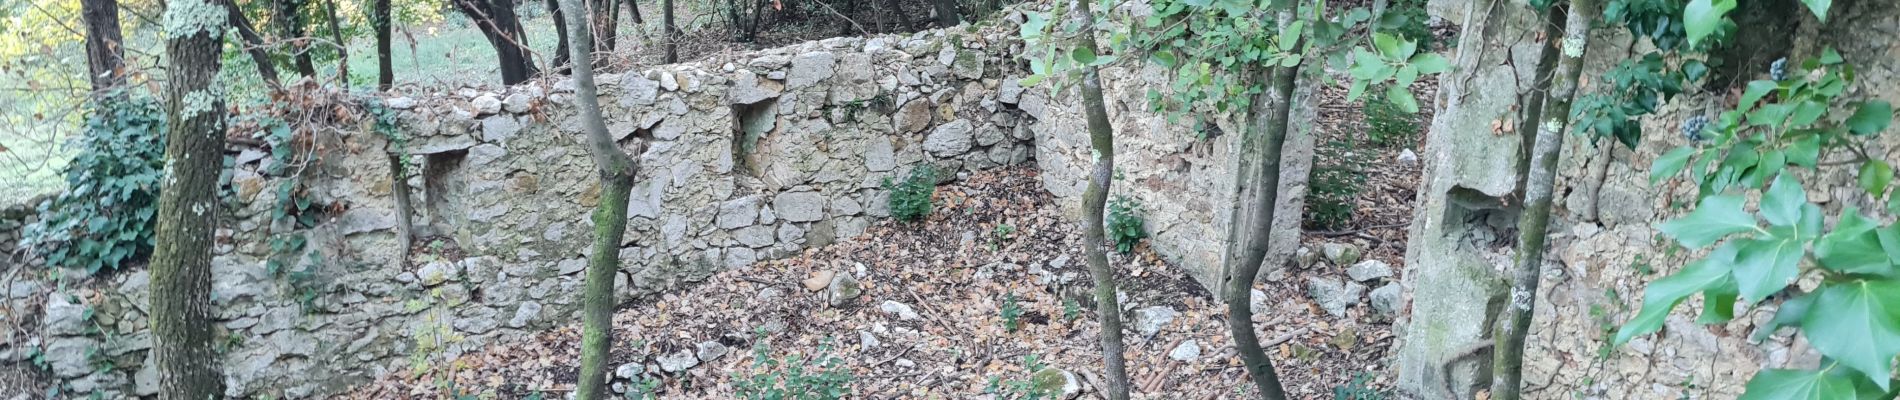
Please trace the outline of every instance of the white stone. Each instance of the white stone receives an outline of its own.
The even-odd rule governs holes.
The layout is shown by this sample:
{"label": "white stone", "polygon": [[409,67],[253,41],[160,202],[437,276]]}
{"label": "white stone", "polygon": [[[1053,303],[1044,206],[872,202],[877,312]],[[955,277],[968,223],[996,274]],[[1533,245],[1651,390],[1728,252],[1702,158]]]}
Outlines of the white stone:
{"label": "white stone", "polygon": [[955,157],[969,151],[972,147],[973,136],[972,138],[973,125],[967,120],[959,119],[939,126],[924,140],[924,149],[939,157]]}
{"label": "white stone", "polygon": [[886,313],[896,316],[901,320],[916,320],[922,318],[909,305],[899,302],[891,300],[887,300],[880,304],[880,310]]}
{"label": "white stone", "polygon": [[1201,349],[1196,340],[1190,339],[1183,342],[1170,351],[1168,357],[1177,361],[1190,362],[1200,359]]}

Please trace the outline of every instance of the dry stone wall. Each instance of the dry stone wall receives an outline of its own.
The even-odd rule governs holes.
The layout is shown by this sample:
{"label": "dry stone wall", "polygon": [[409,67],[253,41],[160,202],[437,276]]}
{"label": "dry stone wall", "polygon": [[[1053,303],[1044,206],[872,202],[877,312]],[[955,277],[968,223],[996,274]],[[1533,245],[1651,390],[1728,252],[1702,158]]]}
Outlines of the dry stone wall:
{"label": "dry stone wall", "polygon": [[[320,398],[376,376],[409,371],[473,349],[577,320],[584,257],[593,234],[589,212],[601,195],[572,102],[572,81],[551,79],[503,89],[462,88],[385,99],[398,116],[404,141],[392,142],[366,125],[327,130],[314,136],[321,156],[294,169],[320,216],[312,228],[270,222],[286,178],[266,174],[278,160],[262,149],[235,154],[212,270],[229,395],[249,397]],[[877,219],[889,217],[884,179],[902,179],[914,168],[930,164],[943,182],[989,168],[1035,163],[1051,193],[1078,199],[1088,149],[1074,92],[1022,86],[1021,44],[1012,28],[981,26],[897,36],[831,39],[696,62],[598,76],[609,133],[641,162],[615,287],[622,301],[686,285],[715,273],[858,235]],[[0,360],[24,367],[37,357],[65,393],[128,397],[154,394],[150,331],[144,315],[150,278],[140,267],[100,276],[39,268],[29,259],[7,264],[7,322]],[[1211,134],[1209,140],[1148,110],[1145,87],[1166,87],[1161,70],[1108,71],[1123,172],[1115,192],[1143,202],[1154,248],[1206,284],[1217,282],[1220,234],[1230,199],[1233,135]],[[417,241],[408,268],[403,267],[394,194],[399,186],[410,188]],[[0,244],[13,246],[18,226],[32,221],[22,207],[0,223]],[[410,176],[393,180],[389,153],[400,154]],[[1289,187],[1303,187],[1304,169],[1295,167]]]}
{"label": "dry stone wall", "polygon": [[[1679,124],[1692,115],[1714,115],[1731,101],[1718,94],[1685,93],[1642,122],[1645,137],[1634,150],[1612,142],[1570,135],[1563,151],[1547,255],[1524,364],[1526,398],[1634,399],[1739,397],[1747,380],[1762,368],[1814,368],[1820,357],[1788,328],[1759,342],[1750,339],[1774,314],[1772,306],[1739,311],[1736,321],[1713,326],[1695,323],[1701,300],[1688,301],[1667,319],[1661,331],[1616,348],[1604,347],[1614,328],[1637,312],[1645,285],[1680,268],[1690,255],[1672,251],[1653,226],[1685,211],[1674,205],[1694,200],[1694,187],[1678,184],[1648,185],[1648,168],[1657,156],[1685,143]],[[1491,150],[1518,147],[1519,136],[1494,134],[1489,124],[1507,111],[1515,96],[1492,88],[1511,87],[1512,76],[1526,76],[1536,48],[1522,45],[1512,51],[1467,37],[1459,48],[1486,49],[1458,56],[1460,76],[1446,81],[1423,158],[1426,169],[1412,231],[1404,281],[1411,310],[1404,324],[1397,361],[1400,392],[1411,398],[1446,399],[1445,388],[1457,390],[1456,398],[1469,398],[1486,383],[1487,352],[1446,365],[1448,359],[1483,342],[1507,287],[1496,275],[1514,260],[1515,209],[1503,202],[1519,184],[1513,168],[1523,160],[1514,153]],[[1815,56],[1823,47],[1837,47],[1860,76],[1848,98],[1900,99],[1900,7],[1881,1],[1837,2],[1826,25],[1799,9],[1793,49],[1771,49],[1785,54],[1756,55],[1762,65],[1782,55],[1794,60]],[[1471,21],[1465,35],[1492,28],[1498,37],[1515,37],[1536,23],[1521,3],[1505,2],[1495,11],[1464,17],[1468,1],[1434,1],[1434,14],[1451,21]],[[1805,178],[1811,199],[1835,216],[1846,206],[1877,207],[1855,186],[1853,169],[1838,166]],[[1624,32],[1599,32],[1587,54],[1585,76],[1595,76],[1627,58],[1648,52],[1639,46],[1633,54]],[[1890,129],[1869,152],[1890,161],[1900,159],[1900,137]],[[1521,57],[1513,64],[1505,64],[1506,53]]]}

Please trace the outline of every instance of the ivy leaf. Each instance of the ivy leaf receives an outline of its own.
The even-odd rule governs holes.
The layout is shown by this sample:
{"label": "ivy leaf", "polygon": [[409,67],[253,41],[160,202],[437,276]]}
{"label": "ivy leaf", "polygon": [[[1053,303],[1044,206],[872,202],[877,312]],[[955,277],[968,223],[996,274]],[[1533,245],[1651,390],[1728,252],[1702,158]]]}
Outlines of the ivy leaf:
{"label": "ivy leaf", "polygon": [[1450,66],[1449,61],[1439,54],[1430,52],[1416,54],[1407,62],[1416,67],[1419,73],[1423,75],[1435,74],[1445,72],[1450,70]]}
{"label": "ivy leaf", "polygon": [[1659,157],[1652,163],[1649,184],[1653,186],[1678,174],[1685,166],[1690,157],[1696,153],[1696,149],[1689,146],[1683,146],[1675,149]]}
{"label": "ivy leaf", "polygon": [[1771,92],[1779,87],[1777,82],[1766,80],[1756,80],[1748,83],[1741,99],[1738,105],[1741,110],[1747,110],[1753,107],[1756,102]]}
{"label": "ivy leaf", "polygon": [[1735,245],[1725,245],[1716,249],[1704,259],[1688,265],[1677,273],[1652,282],[1645,290],[1643,305],[1639,314],[1620,327],[1612,341],[1617,345],[1623,345],[1636,336],[1655,332],[1660,329],[1669,312],[1687,296],[1719,284],[1730,277],[1732,263],[1737,253]]}
{"label": "ivy leaf", "polygon": [[1876,159],[1865,162],[1860,169],[1858,179],[1859,183],[1866,192],[1876,198],[1880,197],[1891,183],[1894,173],[1892,168],[1886,161]]}
{"label": "ivy leaf", "polygon": [[1786,158],[1788,163],[1808,168],[1815,168],[1818,161],[1820,145],[1820,137],[1817,135],[1808,135],[1792,142],[1786,150]]}
{"label": "ivy leaf", "polygon": [[1739,294],[1737,281],[1732,278],[1724,279],[1703,291],[1704,301],[1704,309],[1697,322],[1701,324],[1713,324],[1724,323],[1733,319],[1735,305]]}
{"label": "ivy leaf", "polygon": [[1883,100],[1872,100],[1860,104],[1856,111],[1846,122],[1851,132],[1858,135],[1867,135],[1877,133],[1887,128],[1893,118],[1893,110],[1891,104]]}
{"label": "ivy leaf", "polygon": [[1696,44],[1716,30],[1724,19],[1726,13],[1735,8],[1735,0],[1691,0],[1685,7],[1683,15],[1686,33],[1691,44]]}
{"label": "ivy leaf", "polygon": [[1401,110],[1407,113],[1415,113],[1419,111],[1419,106],[1416,100],[1410,91],[1406,88],[1401,86],[1394,85],[1388,87],[1387,94],[1387,99]]}
{"label": "ivy leaf", "polygon": [[1759,372],[1749,381],[1742,396],[1737,400],[1800,400],[1811,399],[1816,400],[1849,399],[1855,397],[1855,388],[1851,378],[1814,370],[1765,369]]}
{"label": "ivy leaf", "polygon": [[1776,330],[1783,326],[1800,323],[1810,310],[1816,295],[1805,295],[1782,302],[1777,308],[1776,312],[1770,322],[1760,328],[1751,336],[1751,340],[1759,342],[1773,335]]}
{"label": "ivy leaf", "polygon": [[1304,20],[1297,20],[1287,26],[1281,31],[1278,44],[1279,50],[1283,52],[1290,51],[1298,41],[1304,27]]}
{"label": "ivy leaf", "polygon": [[1814,245],[1815,257],[1823,267],[1831,270],[1852,273],[1867,273],[1880,274],[1892,271],[1889,257],[1873,227],[1874,223],[1861,216],[1857,209],[1850,207],[1844,210],[1840,220],[1833,231],[1821,237]]}
{"label": "ivy leaf", "polygon": [[1793,112],[1792,119],[1789,124],[1792,126],[1805,126],[1814,122],[1820,118],[1828,109],[1827,104],[1814,100],[1808,100],[1797,104]]}
{"label": "ivy leaf", "polygon": [[1666,235],[1674,238],[1684,246],[1693,249],[1705,247],[1733,233],[1755,230],[1759,230],[1754,217],[1742,209],[1743,199],[1735,195],[1715,195],[1703,199],[1693,212],[1683,217],[1663,223],[1657,227]]}
{"label": "ivy leaf", "polygon": [[1900,224],[1895,224],[1876,230],[1875,233],[1881,247],[1887,255],[1891,263],[1896,264],[1900,264]]}
{"label": "ivy leaf", "polygon": [[1804,253],[1801,241],[1797,240],[1792,228],[1776,227],[1771,229],[1771,237],[1764,239],[1751,239],[1742,241],[1736,261],[1734,275],[1743,298],[1749,304],[1753,304],[1781,290],[1791,283],[1799,272],[1799,262]]}
{"label": "ivy leaf", "polygon": [[1178,60],[1176,56],[1172,51],[1162,50],[1152,54],[1153,61],[1159,64],[1165,68],[1173,68],[1178,65]]}
{"label": "ivy leaf", "polygon": [[1808,198],[1800,184],[1788,174],[1780,174],[1775,180],[1773,185],[1764,193],[1761,200],[1760,209],[1762,215],[1769,224],[1777,226],[1792,226],[1799,220],[1801,206],[1808,203]]}
{"label": "ivy leaf", "polygon": [[1812,308],[1803,322],[1802,329],[1812,340],[1813,347],[1821,353],[1876,380],[1883,390],[1891,389],[1890,375],[1890,368],[1895,356],[1900,353],[1900,311],[1900,282],[1892,281],[1874,282],[1862,280],[1823,286]]}
{"label": "ivy leaf", "polygon": [[1071,55],[1072,59],[1079,64],[1088,65],[1096,60],[1096,55],[1094,51],[1086,47],[1078,47],[1072,50]]}
{"label": "ivy leaf", "polygon": [[1820,22],[1826,22],[1828,10],[1831,6],[1832,0],[1800,0],[1817,18]]}
{"label": "ivy leaf", "polygon": [[1349,91],[1347,95],[1346,101],[1350,102],[1356,100],[1364,91],[1368,85],[1368,80],[1362,79],[1354,79],[1351,84]]}

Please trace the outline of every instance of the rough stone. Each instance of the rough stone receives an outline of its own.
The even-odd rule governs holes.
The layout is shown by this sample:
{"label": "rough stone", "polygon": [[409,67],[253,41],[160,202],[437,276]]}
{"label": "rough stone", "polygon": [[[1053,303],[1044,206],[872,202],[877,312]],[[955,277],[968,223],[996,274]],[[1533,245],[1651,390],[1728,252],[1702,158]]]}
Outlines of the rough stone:
{"label": "rough stone", "polygon": [[532,104],[532,97],[524,93],[512,93],[503,99],[503,109],[510,113],[519,114],[530,111]]}
{"label": "rough stone", "polygon": [[73,296],[55,294],[48,297],[44,309],[44,325],[47,333],[54,335],[81,335],[85,333],[88,325],[85,315],[88,307],[82,303],[68,301]]}
{"label": "rough stone", "polygon": [[498,115],[482,119],[482,139],[487,142],[494,143],[501,143],[511,138],[523,129],[522,124],[512,116],[502,115]]}
{"label": "rough stone", "polygon": [[930,126],[935,117],[934,106],[929,99],[918,98],[904,103],[892,117],[893,127],[899,133],[913,133],[921,131]]}
{"label": "rough stone", "polygon": [[1397,316],[1403,308],[1402,287],[1399,283],[1390,283],[1370,292],[1369,297],[1371,307],[1380,315],[1388,318]]}
{"label": "rough stone", "polygon": [[659,82],[647,78],[638,74],[625,74],[624,83],[626,94],[621,99],[622,105],[633,106],[642,106],[655,104],[660,86]]}
{"label": "rough stone", "polygon": [[1307,287],[1310,298],[1331,316],[1336,317],[1345,317],[1348,308],[1358,303],[1365,287],[1356,283],[1348,282],[1343,284],[1337,280],[1315,277],[1308,279]]}
{"label": "rough stone", "polygon": [[1352,265],[1347,270],[1347,274],[1355,281],[1364,282],[1378,279],[1393,277],[1393,268],[1384,262],[1377,260],[1364,260]]}
{"label": "rough stone", "polygon": [[484,94],[471,100],[471,104],[473,111],[480,115],[487,115],[499,113],[502,109],[503,104],[500,99],[496,98],[493,94]]}
{"label": "rough stone", "polygon": [[732,104],[756,104],[766,100],[779,98],[784,88],[782,83],[761,79],[749,71],[739,71],[734,74],[733,84],[728,88],[728,101]]}
{"label": "rough stone", "polygon": [[508,323],[508,326],[514,328],[522,328],[527,326],[537,319],[538,319],[543,307],[540,303],[530,301],[523,302],[518,306],[514,315]]}
{"label": "rough stone", "polygon": [[1144,338],[1151,339],[1177,317],[1179,313],[1170,307],[1164,306],[1149,306],[1136,311],[1133,320],[1134,330]]}
{"label": "rough stone", "polygon": [[614,373],[615,377],[625,380],[633,380],[639,377],[644,371],[644,365],[638,362],[622,364],[616,368]]}
{"label": "rough stone", "polygon": [[939,126],[927,136],[923,145],[925,150],[939,157],[954,157],[969,151],[972,147],[972,132],[974,128],[968,120],[958,119]]}
{"label": "rough stone", "polygon": [[756,196],[745,196],[722,203],[719,207],[716,219],[717,226],[722,229],[731,229],[753,225],[759,216],[758,208],[761,199]]}
{"label": "rough stone", "polygon": [[48,341],[42,353],[49,368],[56,376],[64,378],[73,378],[80,377],[92,372],[89,356],[92,350],[98,346],[98,341],[88,337],[55,337]]}
{"label": "rough stone", "polygon": [[1184,341],[1169,352],[1168,357],[1177,361],[1190,362],[1198,360],[1201,354],[1201,348],[1195,340],[1190,339]]}
{"label": "rough stone", "polygon": [[835,274],[827,286],[826,298],[829,304],[834,307],[842,306],[850,301],[855,299],[862,294],[862,288],[858,280],[850,274]]}
{"label": "rough stone", "polygon": [[711,361],[725,355],[729,352],[729,348],[718,341],[706,341],[695,344],[697,358],[702,361]]}
{"label": "rough stone", "polygon": [[876,348],[881,345],[880,340],[871,332],[863,330],[859,330],[858,332],[860,339],[860,348],[863,350],[867,350]]}
{"label": "rough stone", "polygon": [[880,304],[880,310],[886,313],[897,317],[901,320],[916,320],[922,318],[909,305],[899,302],[891,300],[886,300]]}
{"label": "rough stone", "polygon": [[657,359],[662,371],[677,373],[694,367],[698,365],[699,361],[693,349],[679,349],[681,350],[658,357]]}
{"label": "rough stone", "polygon": [[837,58],[833,53],[825,51],[819,51],[799,55],[792,60],[790,69],[786,77],[786,84],[788,88],[795,89],[815,84],[831,77],[835,72],[834,68]]}
{"label": "rough stone", "polygon": [[779,218],[793,222],[808,222],[822,220],[825,215],[825,205],[827,201],[822,193],[808,191],[782,193],[775,197],[772,203],[772,207],[777,213]]}
{"label": "rough stone", "polygon": [[1325,257],[1329,261],[1336,265],[1344,266],[1354,264],[1359,260],[1360,252],[1358,248],[1350,244],[1338,243],[1325,243],[1321,245],[1321,252]]}
{"label": "rough stone", "polygon": [[441,284],[460,275],[462,272],[459,265],[448,261],[438,261],[430,263],[424,265],[416,274],[421,283],[427,286],[433,286]]}

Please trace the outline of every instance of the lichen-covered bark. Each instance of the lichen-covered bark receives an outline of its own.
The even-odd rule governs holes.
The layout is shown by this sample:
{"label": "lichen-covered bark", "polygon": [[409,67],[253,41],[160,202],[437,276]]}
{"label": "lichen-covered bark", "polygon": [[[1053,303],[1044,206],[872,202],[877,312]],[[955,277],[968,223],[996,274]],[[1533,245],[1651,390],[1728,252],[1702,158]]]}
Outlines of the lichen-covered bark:
{"label": "lichen-covered bark", "polygon": [[1298,66],[1282,68],[1276,67],[1266,71],[1268,89],[1256,96],[1240,143],[1239,164],[1236,174],[1237,196],[1232,214],[1224,260],[1225,284],[1222,294],[1228,306],[1228,326],[1246,370],[1264,399],[1285,399],[1285,393],[1273,364],[1260,346],[1258,336],[1254,329],[1250,300],[1252,285],[1267,255],[1278,195],[1281,156],[1289,124]]}
{"label": "lichen-covered bark", "polygon": [[[1117,283],[1114,270],[1107,258],[1107,241],[1104,224],[1104,212],[1114,167],[1113,129],[1107,114],[1098,67],[1090,66],[1084,68],[1081,91],[1091,146],[1092,167],[1083,197],[1084,251],[1088,267],[1095,283],[1093,294],[1101,330],[1100,337],[1104,360],[1105,385],[1104,393],[1111,400],[1128,400],[1130,386],[1126,371],[1122,333],[1123,328],[1117,296]],[[1085,27],[1076,37],[1076,46],[1099,54],[1093,30]],[[1078,0],[1080,15],[1083,21],[1093,21],[1095,17],[1090,0]]]}
{"label": "lichen-covered bark", "polygon": [[157,216],[154,251],[150,259],[150,301],[160,399],[200,399],[221,398],[225,391],[219,369],[222,359],[214,348],[214,312],[211,298],[213,233],[220,204],[217,191],[225,129],[223,97],[215,88],[215,80],[221,65],[222,35],[227,15],[222,7],[200,0],[174,0],[166,9],[166,48],[169,61],[167,104],[169,131]]}
{"label": "lichen-covered bark", "polygon": [[576,89],[576,100],[592,157],[597,166],[601,187],[600,198],[592,217],[595,233],[584,282],[583,307],[582,357],[577,398],[584,400],[600,400],[608,395],[606,379],[612,339],[612,326],[614,273],[619,267],[619,246],[626,230],[630,196],[637,168],[631,157],[619,149],[606,129],[598,102],[598,91],[591,66],[595,42],[583,16],[587,14],[581,0],[563,0],[561,6],[565,11],[565,26],[572,41],[570,56],[576,67],[572,71]]}
{"label": "lichen-covered bark", "polygon": [[1491,398],[1499,400],[1515,400],[1521,398],[1522,368],[1525,341],[1530,325],[1543,262],[1548,224],[1550,217],[1556,163],[1559,158],[1573,97],[1576,92],[1593,20],[1601,11],[1595,0],[1571,0],[1558,63],[1554,70],[1542,114],[1547,119],[1539,125],[1525,186],[1525,208],[1519,219],[1518,257],[1512,276],[1513,284],[1508,303],[1494,335],[1495,341]]}

